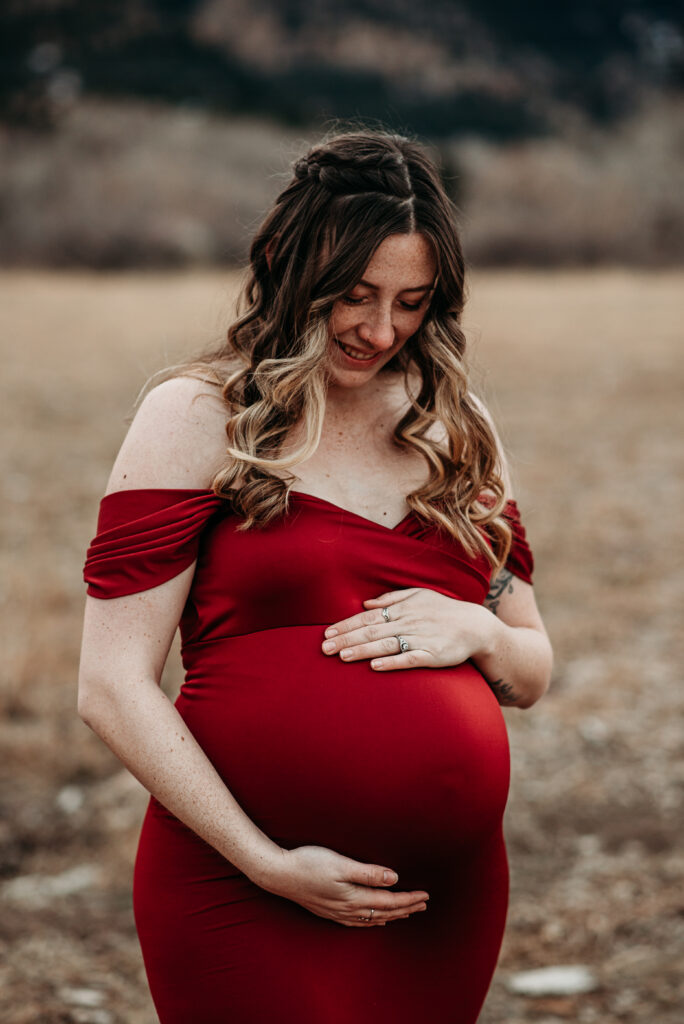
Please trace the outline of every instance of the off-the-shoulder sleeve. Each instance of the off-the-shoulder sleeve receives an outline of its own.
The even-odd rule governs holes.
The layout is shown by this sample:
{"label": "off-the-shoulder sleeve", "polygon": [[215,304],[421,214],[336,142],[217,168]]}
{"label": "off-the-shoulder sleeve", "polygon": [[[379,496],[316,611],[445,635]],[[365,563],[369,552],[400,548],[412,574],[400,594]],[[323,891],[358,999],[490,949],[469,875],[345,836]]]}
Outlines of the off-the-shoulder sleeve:
{"label": "off-the-shoulder sleeve", "polygon": [[135,593],[158,586],[180,573],[196,559],[201,532],[210,518],[224,502],[212,492],[204,490],[172,489],[139,489],[113,492],[101,500],[96,535],[88,548],[84,572],[88,594],[97,598],[113,598]]}
{"label": "off-the-shoulder sleeve", "polygon": [[511,546],[505,567],[509,571],[527,583],[532,583],[532,575],[534,567],[533,555],[528,543],[525,529],[521,522],[520,513],[516,502],[511,500],[506,505],[503,512],[504,517],[507,521],[512,531],[512,539]]}

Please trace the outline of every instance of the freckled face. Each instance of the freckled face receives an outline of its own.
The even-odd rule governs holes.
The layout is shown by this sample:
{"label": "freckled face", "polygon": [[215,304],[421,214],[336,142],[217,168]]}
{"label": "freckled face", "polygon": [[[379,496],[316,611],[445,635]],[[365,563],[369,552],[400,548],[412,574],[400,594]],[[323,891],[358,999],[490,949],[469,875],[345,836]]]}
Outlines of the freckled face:
{"label": "freckled face", "polygon": [[429,305],[437,269],[436,260],[430,242],[421,233],[389,235],[376,249],[360,280],[348,294],[335,302],[330,323],[330,353],[331,383],[344,387],[357,387],[369,381],[402,347],[419,328]]}

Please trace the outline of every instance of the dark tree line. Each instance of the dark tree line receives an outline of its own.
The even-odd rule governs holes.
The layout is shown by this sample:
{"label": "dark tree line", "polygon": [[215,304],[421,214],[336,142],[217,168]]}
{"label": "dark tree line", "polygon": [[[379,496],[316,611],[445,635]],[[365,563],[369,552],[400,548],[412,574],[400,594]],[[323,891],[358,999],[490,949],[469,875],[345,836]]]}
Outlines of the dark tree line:
{"label": "dark tree line", "polygon": [[374,118],[436,138],[460,130],[506,139],[542,133],[548,129],[547,107],[554,99],[575,105],[597,120],[609,120],[628,112],[641,83],[650,82],[671,90],[684,85],[684,52],[681,5],[668,1],[577,0],[550,4],[544,0],[513,4],[504,0],[434,0],[426,7],[407,0],[254,0],[253,9],[269,8],[291,35],[313,25],[333,26],[343,33],[345,19],[352,16],[377,26],[408,28],[419,38],[436,39],[457,59],[476,53],[495,67],[510,69],[522,85],[509,96],[483,87],[454,90],[451,94],[435,94],[419,87],[403,88],[400,80],[383,73],[335,65],[321,52],[269,72],[236,56],[230,49],[198,38],[192,26],[202,0],[10,0],[0,12],[0,119],[46,129],[59,121],[59,111],[80,95],[153,98],[171,103],[187,103],[227,112],[266,113],[291,123],[305,123],[322,116]]}

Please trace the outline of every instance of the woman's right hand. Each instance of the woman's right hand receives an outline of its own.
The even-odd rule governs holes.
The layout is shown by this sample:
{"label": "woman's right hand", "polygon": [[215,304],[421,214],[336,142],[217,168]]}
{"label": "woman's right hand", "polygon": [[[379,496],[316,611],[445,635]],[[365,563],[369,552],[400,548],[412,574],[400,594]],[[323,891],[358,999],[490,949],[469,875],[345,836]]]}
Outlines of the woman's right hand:
{"label": "woman's right hand", "polygon": [[425,910],[429,895],[426,891],[396,892],[387,889],[398,881],[396,873],[388,868],[356,861],[324,847],[310,845],[281,851],[282,855],[274,870],[269,871],[267,881],[257,882],[262,888],[298,903],[310,912],[349,927],[369,927],[408,917],[415,912]]}

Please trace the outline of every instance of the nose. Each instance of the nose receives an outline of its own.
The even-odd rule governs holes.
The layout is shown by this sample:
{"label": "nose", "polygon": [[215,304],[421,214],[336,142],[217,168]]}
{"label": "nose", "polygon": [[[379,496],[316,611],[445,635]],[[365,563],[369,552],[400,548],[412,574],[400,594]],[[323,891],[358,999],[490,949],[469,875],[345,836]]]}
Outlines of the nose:
{"label": "nose", "polygon": [[358,326],[358,332],[360,339],[378,349],[383,350],[391,347],[395,339],[395,331],[390,312],[384,312],[379,309],[376,314]]}

